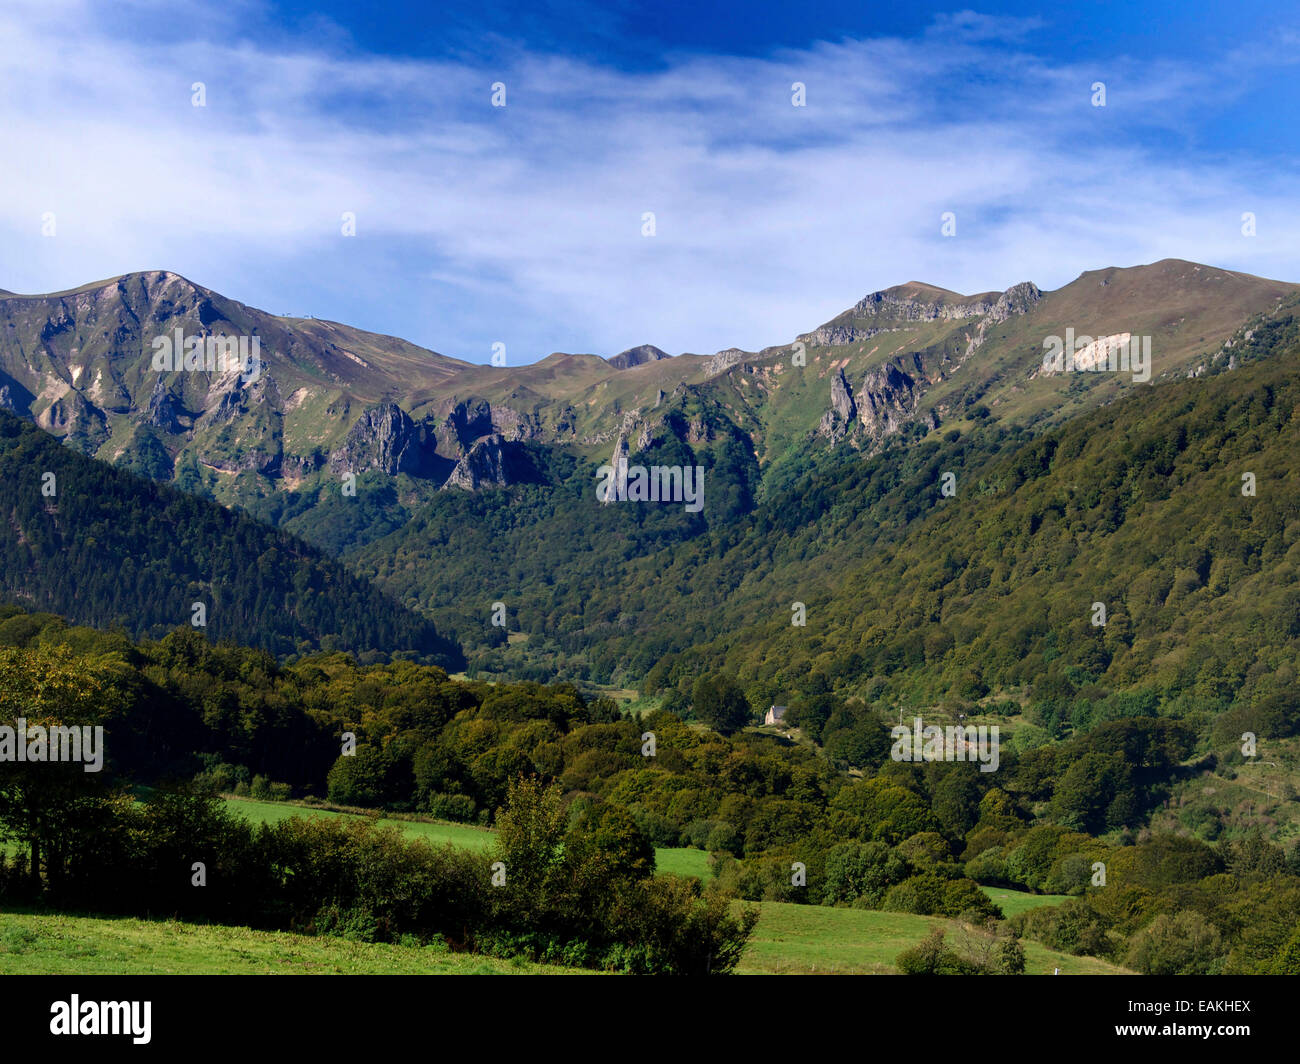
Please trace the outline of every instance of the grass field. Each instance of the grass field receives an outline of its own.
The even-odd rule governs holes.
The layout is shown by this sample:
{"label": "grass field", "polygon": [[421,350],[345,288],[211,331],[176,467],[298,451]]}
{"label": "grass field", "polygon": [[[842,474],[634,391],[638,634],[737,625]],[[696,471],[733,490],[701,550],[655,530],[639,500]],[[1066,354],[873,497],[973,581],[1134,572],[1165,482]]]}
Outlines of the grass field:
{"label": "grass field", "polygon": [[[761,905],[761,916],[737,972],[741,974],[892,974],[898,953],[920,942],[935,924],[948,929],[950,941],[961,934],[955,921],[934,917],[764,901]],[[1064,975],[1103,974],[1128,974],[1125,970],[1098,959],[1058,953],[1025,939],[1026,974],[1051,974],[1057,966]]]}
{"label": "grass field", "polygon": [[1002,909],[1004,916],[1008,919],[1030,909],[1041,907],[1058,905],[1067,899],[1069,895],[1041,895],[1018,891],[1010,888],[982,886],[981,890]]}
{"label": "grass field", "polygon": [[[448,843],[461,847],[479,850],[485,849],[492,843],[493,833],[485,828],[448,822],[381,818],[378,823],[396,827],[409,837],[423,838],[436,845]],[[226,798],[231,811],[249,820],[260,823],[274,823],[294,817],[354,817],[352,814],[288,803],[266,802],[230,796]]]}
{"label": "grass field", "polygon": [[[381,819],[380,823],[396,826],[408,836],[424,838],[436,845],[448,843],[471,849],[485,849],[491,844],[493,832],[486,828],[440,821],[392,820]],[[294,816],[323,816],[334,817],[355,815],[288,803],[265,802],[231,796],[226,796],[230,809],[249,820],[272,823]],[[656,848],[656,865],[658,872],[709,878],[708,855],[705,851],[689,848]]]}
{"label": "grass field", "polygon": [[[118,919],[25,912],[0,913],[0,974],[581,974],[578,970],[407,946],[364,943],[326,936],[314,937],[236,928],[123,918]],[[761,918],[738,972],[744,974],[891,974],[896,954],[919,942],[935,924],[950,928],[950,937],[959,934],[955,922],[938,918],[772,902],[761,904]],[[1063,974],[1126,974],[1124,970],[1098,960],[1055,953],[1032,942],[1025,942],[1028,974],[1048,974],[1057,966]]]}
{"label": "grass field", "polygon": [[328,936],[313,937],[238,928],[159,921],[5,912],[0,915],[0,974],[122,975],[133,974],[581,974],[578,970],[417,947],[356,942]]}

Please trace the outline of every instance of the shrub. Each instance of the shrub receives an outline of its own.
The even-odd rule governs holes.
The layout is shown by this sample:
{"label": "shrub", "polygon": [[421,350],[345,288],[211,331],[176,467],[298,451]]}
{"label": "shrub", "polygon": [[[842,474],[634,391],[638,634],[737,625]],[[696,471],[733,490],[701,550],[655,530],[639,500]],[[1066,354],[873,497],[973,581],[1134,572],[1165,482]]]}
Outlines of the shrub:
{"label": "shrub", "polygon": [[986,973],[987,969],[944,948],[945,931],[935,926],[921,943],[902,952],[896,957],[895,964],[902,975],[969,975]]}
{"label": "shrub", "polygon": [[426,805],[427,811],[432,815],[441,819],[457,822],[473,822],[477,814],[476,802],[470,796],[462,794],[452,794],[434,793],[429,796]]}

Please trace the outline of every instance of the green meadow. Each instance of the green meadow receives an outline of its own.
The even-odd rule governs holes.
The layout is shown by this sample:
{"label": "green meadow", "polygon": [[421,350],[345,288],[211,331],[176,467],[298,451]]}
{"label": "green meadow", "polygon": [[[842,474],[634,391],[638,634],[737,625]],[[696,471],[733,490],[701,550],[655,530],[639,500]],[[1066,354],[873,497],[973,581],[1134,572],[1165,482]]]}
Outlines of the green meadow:
{"label": "green meadow", "polygon": [[[894,961],[900,952],[920,942],[936,924],[946,929],[950,944],[957,944],[965,932],[957,921],[936,917],[765,901],[750,943],[737,970],[738,974],[895,974]],[[1102,960],[1059,953],[1025,939],[1026,974],[1051,974],[1056,967],[1065,975],[1104,974],[1131,974]]]}
{"label": "green meadow", "polygon": [[[310,936],[163,920],[119,919],[22,911],[0,913],[0,974],[581,974],[580,970],[409,945],[367,943],[329,936]],[[760,905],[761,917],[737,974],[893,974],[896,955],[921,940],[935,924],[945,927],[955,944],[963,932],[957,921],[895,913],[766,902]],[[1027,974],[1049,974],[1057,967],[1063,975],[1131,974],[1101,960],[1058,953],[1026,941]]]}
{"label": "green meadow", "polygon": [[423,947],[360,942],[334,936],[307,936],[234,927],[124,918],[105,918],[29,912],[0,912],[0,974],[130,975],[155,974],[569,974],[576,970]]}
{"label": "green meadow", "polygon": [[981,890],[1000,907],[1004,915],[1008,919],[1030,909],[1061,904],[1069,895],[1035,894],[1015,890],[1009,888],[982,886]]}

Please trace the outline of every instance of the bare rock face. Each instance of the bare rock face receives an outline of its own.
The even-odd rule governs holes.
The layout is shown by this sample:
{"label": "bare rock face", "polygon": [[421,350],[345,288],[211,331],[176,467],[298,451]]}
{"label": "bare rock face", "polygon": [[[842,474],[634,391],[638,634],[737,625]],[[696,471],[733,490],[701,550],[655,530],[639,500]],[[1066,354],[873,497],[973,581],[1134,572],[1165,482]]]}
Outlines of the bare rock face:
{"label": "bare rock face", "polygon": [[304,456],[287,454],[283,456],[281,466],[282,474],[290,479],[299,480],[313,473],[320,468],[324,461],[324,456],[318,451]]}
{"label": "bare rock face", "polygon": [[995,298],[949,299],[929,300],[908,297],[893,290],[875,292],[865,297],[840,319],[798,337],[799,341],[815,346],[842,346],[867,340],[875,336],[915,324],[936,321],[955,322],[976,319],[979,339],[973,346],[977,347],[989,325],[999,323],[1016,314],[1026,313],[1042,297],[1041,291],[1030,282],[1021,282]]}
{"label": "bare rock face", "polygon": [[160,428],[169,433],[181,433],[186,427],[181,420],[188,417],[181,400],[169,390],[161,377],[152,391],[144,419],[145,424]]}
{"label": "bare rock face", "polygon": [[952,302],[930,301],[903,297],[888,291],[878,291],[863,298],[853,309],[854,317],[887,317],[896,321],[923,322],[940,320],[949,321],[983,316],[992,309],[993,301],[979,300]]}
{"label": "bare rock face", "polygon": [[846,434],[851,429],[857,414],[857,407],[852,390],[841,368],[835,372],[831,382],[831,406],[824,414],[818,428],[818,432],[837,440]]}
{"label": "bare rock face", "polygon": [[1042,291],[1031,282],[1022,282],[1008,289],[1002,294],[986,316],[990,324],[1001,323],[1013,316],[1026,313],[1042,299]]}
{"label": "bare rock face", "polygon": [[447,420],[461,448],[467,451],[476,440],[491,434],[493,430],[492,409],[489,403],[482,399],[471,399],[457,403],[447,416]]}
{"label": "bare rock face", "polygon": [[902,360],[896,358],[866,375],[859,392],[860,403],[858,411],[861,422],[869,436],[877,440],[897,432],[912,419],[916,411],[918,378],[921,367],[919,357],[913,356],[913,370],[918,372],[916,376],[904,370]]}
{"label": "bare rock face", "polygon": [[852,391],[841,368],[834,376],[831,387],[831,405],[834,412],[840,419],[846,422],[850,422],[854,419],[857,410]]}
{"label": "bare rock face", "polygon": [[984,342],[986,333],[989,327],[1003,322],[1014,316],[1026,313],[1042,298],[1042,292],[1032,282],[1022,282],[1006,290],[977,324],[973,334],[967,334],[967,346],[963,357],[968,358]]}
{"label": "bare rock face", "polygon": [[[840,370],[831,381],[831,404],[823,415],[817,431],[835,442],[848,435],[861,436],[876,444],[919,420],[932,429],[940,424],[938,413],[921,409],[921,397],[927,388],[943,378],[943,365],[951,365],[946,356],[936,366],[933,348],[894,358],[868,373],[855,394]],[[903,322],[974,319],[963,330],[966,347],[956,362],[959,366],[984,343],[989,328],[1031,310],[1042,297],[1042,292],[1029,281],[1015,285],[995,298],[983,297],[952,302],[908,298],[891,291],[873,293],[855,306],[853,316],[887,323],[886,327],[859,328],[848,324],[831,324],[801,338],[823,345],[844,344],[896,329]]]}
{"label": "bare rock face", "polygon": [[509,442],[520,442],[538,439],[542,434],[541,427],[534,415],[524,414],[508,406],[499,405],[490,407],[491,424],[492,432],[501,435]]}
{"label": "bare rock face", "polygon": [[474,491],[491,486],[502,486],[516,482],[512,474],[511,445],[498,434],[492,434],[477,441],[453,469],[443,487]]}
{"label": "bare rock face", "polygon": [[687,433],[687,442],[691,445],[710,442],[714,439],[713,427],[703,415],[695,415],[689,422]]}
{"label": "bare rock face", "polygon": [[747,357],[747,353],[737,348],[730,348],[718,352],[712,356],[710,356],[707,373],[709,377],[718,375],[743,361]]}
{"label": "bare rock face", "polygon": [[602,499],[602,503],[608,503],[620,497],[625,493],[627,484],[629,463],[629,450],[626,438],[621,433],[616,442],[609,464],[613,471],[613,475],[608,485],[608,496]]}
{"label": "bare rock face", "polygon": [[847,325],[827,325],[798,337],[799,341],[815,346],[842,346],[866,340],[878,334],[889,330],[874,328],[862,329]]}
{"label": "bare rock face", "polygon": [[[811,332],[799,336],[798,340],[813,346],[841,346],[864,341],[878,335],[917,323],[936,321],[956,321],[984,316],[992,310],[995,304],[993,300],[937,301],[911,298],[887,290],[872,293],[862,299],[843,318],[851,319],[828,323]],[[871,324],[859,324],[864,319]]]}
{"label": "bare rock face", "polygon": [[350,430],[342,446],[329,457],[329,468],[336,473],[360,473],[374,470],[390,475],[405,473],[414,476],[427,476],[432,472],[435,441],[432,432],[423,424],[418,425],[393,402],[366,410]]}

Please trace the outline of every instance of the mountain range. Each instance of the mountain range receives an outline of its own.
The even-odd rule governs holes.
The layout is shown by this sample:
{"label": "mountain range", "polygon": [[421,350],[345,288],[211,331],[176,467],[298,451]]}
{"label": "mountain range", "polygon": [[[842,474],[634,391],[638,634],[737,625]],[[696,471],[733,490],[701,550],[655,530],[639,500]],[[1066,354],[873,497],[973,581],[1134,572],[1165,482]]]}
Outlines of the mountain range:
{"label": "mountain range", "polygon": [[[48,295],[0,294],[0,406],[95,459],[280,527],[382,587],[404,611],[429,617],[466,648],[472,667],[541,679],[555,674],[635,684],[666,657],[722,640],[755,618],[834,591],[844,570],[873,573],[890,538],[912,534],[930,514],[937,463],[957,473],[963,486],[1037,441],[1142,390],[1234,370],[1266,324],[1289,320],[1300,286],[1178,260],[1090,271],[1054,292],[1025,281],[1004,290],[962,295],[916,281],[872,293],[825,324],[761,350],[670,355],[647,343],[609,357],[557,352],[524,367],[476,365],[331,321],[273,316],[163,271],[136,273]],[[597,466],[628,461],[704,467],[709,485],[705,508],[600,506],[593,490]],[[1112,341],[1149,337],[1150,384],[1125,373],[1059,373],[1044,364],[1045,344],[1064,335]],[[157,371],[157,338],[255,337],[258,367]],[[504,626],[487,620],[498,601],[507,611]]]}

